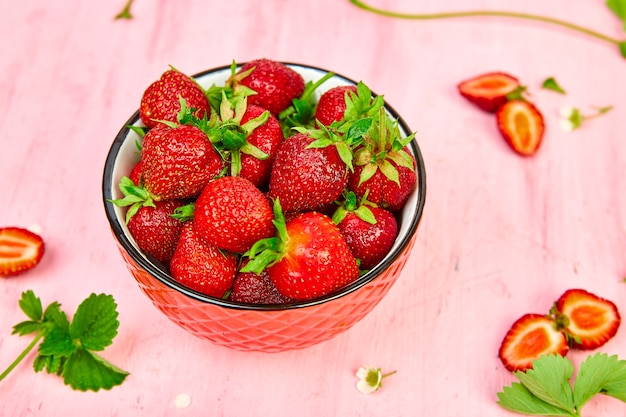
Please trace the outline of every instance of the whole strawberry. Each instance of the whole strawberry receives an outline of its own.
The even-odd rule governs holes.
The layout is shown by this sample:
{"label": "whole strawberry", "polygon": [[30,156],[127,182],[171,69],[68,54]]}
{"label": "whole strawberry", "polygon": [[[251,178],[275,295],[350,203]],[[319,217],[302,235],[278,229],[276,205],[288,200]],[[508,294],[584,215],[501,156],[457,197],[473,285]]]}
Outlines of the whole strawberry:
{"label": "whole strawberry", "polygon": [[275,235],[275,228],[273,224],[273,210],[265,195],[260,191],[247,179],[240,177],[225,176],[212,180],[204,189],[195,203],[194,226],[195,232],[208,243],[221,249],[239,253],[245,252],[258,240]]}
{"label": "whole strawberry", "polygon": [[393,211],[398,211],[403,207],[414,188],[417,180],[415,169],[416,165],[415,159],[409,150],[407,145],[413,139],[414,134],[402,138],[396,122],[387,117],[381,107],[378,116],[365,136],[363,143],[354,151],[354,171],[349,174],[348,187],[360,199],[366,195],[369,201],[383,208]]}
{"label": "whole strawberry", "polygon": [[234,85],[238,84],[249,88],[257,94],[249,96],[249,104],[253,104],[258,105],[268,110],[276,116],[282,111],[289,107],[293,99],[297,98],[304,92],[305,82],[302,76],[297,72],[283,63],[268,59],[263,58],[250,61],[246,63],[242,66],[237,74],[228,81],[229,84]]}
{"label": "whole strawberry", "polygon": [[154,206],[144,206],[138,209],[136,213],[130,218],[127,224],[129,231],[142,251],[152,256],[159,261],[167,265],[173,256],[184,223],[175,217],[178,208],[179,209],[187,204],[179,200],[170,200],[168,201],[160,201],[154,202]]}
{"label": "whole strawberry", "polygon": [[238,258],[234,254],[222,251],[207,243],[193,231],[193,220],[184,224],[176,249],[170,263],[170,271],[173,278],[185,286],[204,294],[215,297],[222,298],[232,285],[237,271]]}
{"label": "whole strawberry", "polygon": [[170,125],[160,124],[149,131],[144,138],[141,158],[143,186],[152,194],[154,201],[192,198],[197,196],[211,179],[221,172],[224,164],[222,158],[214,149],[206,134],[196,127],[187,125]]}
{"label": "whole strawberry", "polygon": [[366,200],[357,203],[354,194],[349,192],[343,204],[336,211],[333,216],[333,220],[337,225],[353,254],[360,262],[360,270],[370,270],[379,263],[389,252],[398,233],[397,222],[393,214],[389,211],[373,205]]}
{"label": "whole strawberry", "polygon": [[248,253],[251,261],[240,271],[261,273],[266,267],[271,280],[282,295],[295,300],[308,300],[324,296],[340,289],[358,278],[359,272],[356,260],[337,227],[329,217],[317,212],[302,213],[285,222],[280,206],[280,202],[276,200],[274,208],[275,224],[278,232],[276,237],[262,240],[256,243]]}
{"label": "whole strawberry", "polygon": [[253,304],[284,304],[292,301],[280,293],[277,289],[266,270],[264,270],[259,274],[252,272],[240,272],[236,275],[230,295],[230,301]]}
{"label": "whole strawberry", "polygon": [[321,123],[326,126],[330,126],[332,122],[341,120],[344,116],[346,108],[346,95],[352,94],[356,94],[357,91],[356,86],[350,85],[343,85],[334,87],[328,90],[321,95],[315,111],[315,118]]}
{"label": "whole strawberry", "polygon": [[157,125],[159,121],[165,121],[176,122],[178,113],[181,109],[180,98],[185,100],[189,108],[195,109],[195,114],[200,118],[210,115],[210,110],[209,103],[202,88],[189,76],[175,69],[171,69],[164,72],[159,80],[155,81],[144,91],[140,105],[140,117],[143,123],[148,127],[153,127]]}
{"label": "whole strawberry", "polygon": [[336,146],[315,147],[311,145],[317,140],[307,133],[297,133],[284,141],[279,148],[271,173],[269,185],[269,196],[274,199],[280,199],[280,203],[284,212],[300,212],[320,209],[335,201],[342,194],[347,182],[347,166],[340,156]]}

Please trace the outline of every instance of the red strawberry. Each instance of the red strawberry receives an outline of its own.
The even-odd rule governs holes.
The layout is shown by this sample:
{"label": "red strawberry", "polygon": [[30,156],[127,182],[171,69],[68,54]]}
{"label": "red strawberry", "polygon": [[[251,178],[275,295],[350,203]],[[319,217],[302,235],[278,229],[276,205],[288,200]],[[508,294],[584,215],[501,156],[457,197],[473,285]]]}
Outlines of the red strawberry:
{"label": "red strawberry", "polygon": [[479,75],[463,81],[457,85],[458,90],[462,96],[483,110],[489,112],[494,112],[502,105],[508,101],[507,95],[516,91],[520,86],[518,79],[506,73],[500,72],[492,72]]}
{"label": "red strawberry", "polygon": [[196,109],[194,113],[200,118],[210,115],[210,110],[209,103],[201,87],[190,77],[183,73],[173,69],[165,71],[159,79],[153,83],[144,91],[140,105],[140,117],[143,123],[148,127],[153,127],[157,125],[159,120],[163,120],[172,122],[176,122],[178,113],[181,109],[180,98],[184,99],[188,107]]}
{"label": "red strawberry", "polygon": [[270,277],[281,294],[295,300],[307,300],[323,296],[333,292],[356,280],[359,275],[357,263],[339,230],[329,217],[317,212],[308,212],[297,215],[286,224],[279,204],[276,200],[274,208],[275,223],[279,236],[258,241],[249,252],[250,262],[240,271],[261,273],[266,267]]}
{"label": "red strawberry", "polygon": [[130,232],[140,249],[164,264],[168,264],[175,250],[183,226],[183,222],[174,217],[177,210],[185,205],[185,202],[178,200],[170,200],[168,201],[160,201],[154,202],[154,206],[144,206],[138,209],[136,213],[130,217],[127,225]]}
{"label": "red strawberry", "polygon": [[321,95],[315,111],[315,118],[325,126],[330,126],[332,122],[341,120],[343,118],[346,108],[346,95],[353,94],[357,94],[357,87],[349,84],[344,86],[339,86],[329,89]]}
{"label": "red strawberry", "polygon": [[595,295],[585,290],[579,289],[569,289],[557,300],[556,307],[558,313],[567,317],[564,329],[573,347],[584,349],[595,349],[603,345],[617,333],[621,320],[617,307],[613,302]]}
{"label": "red strawberry", "polygon": [[253,304],[284,304],[292,301],[280,293],[270,278],[266,270],[264,270],[258,275],[253,272],[240,272],[236,275],[230,296],[230,300],[237,302]]}
{"label": "red strawberry", "polygon": [[507,332],[501,344],[499,351],[499,357],[506,368],[511,371],[524,371],[532,368],[532,362],[542,355],[549,354],[557,354],[565,356],[569,350],[567,339],[564,333],[556,329],[554,320],[548,316],[537,314],[526,314],[516,321]]}
{"label": "red strawberry", "polygon": [[249,181],[241,177],[224,176],[211,181],[202,192],[195,203],[194,226],[195,232],[208,243],[221,249],[239,253],[245,252],[257,241],[274,235],[273,214],[272,208],[264,194]]}
{"label": "red strawberry", "polygon": [[290,106],[292,100],[302,95],[305,87],[305,83],[303,77],[297,72],[283,63],[268,59],[256,59],[245,64],[241,67],[238,73],[227,82],[227,84],[240,84],[253,90],[256,94],[249,96],[249,104],[253,104],[258,105],[270,111],[273,115],[277,116],[283,110]]}
{"label": "red strawberry", "polygon": [[232,285],[237,271],[238,259],[234,254],[222,251],[207,243],[193,231],[193,220],[184,224],[176,249],[170,263],[170,271],[173,278],[182,284],[194,290],[210,296],[221,298]]}
{"label": "red strawberry", "polygon": [[[265,123],[255,128],[247,135],[246,140],[248,144],[254,146],[262,152],[267,155],[267,158],[260,159],[250,153],[246,153],[244,148],[241,155],[241,171],[239,175],[249,180],[258,187],[265,187],[269,181],[272,166],[279,147],[284,139],[282,129],[277,119],[271,114]],[[241,120],[241,124],[245,126],[246,123],[260,116],[265,110],[259,106],[249,105]]]}
{"label": "red strawberry", "polygon": [[135,164],[135,165],[129,174],[129,177],[134,184],[138,186],[141,186],[143,182],[142,179],[142,164],[140,160],[139,162]]}
{"label": "red strawberry", "polygon": [[22,228],[16,227],[4,227],[0,229],[0,277],[6,277],[18,275],[31,269],[39,263],[45,251],[45,245],[42,238],[37,234]]}
{"label": "red strawberry", "polygon": [[297,133],[284,141],[281,145],[276,156],[270,177],[269,188],[269,196],[273,199],[279,199],[284,212],[298,212],[315,210],[324,207],[336,200],[342,194],[347,182],[347,166],[338,153],[336,146],[331,145],[321,148],[309,146],[316,141],[310,135],[303,133]]}
{"label": "red strawberry", "polygon": [[150,130],[144,138],[141,161],[144,186],[152,195],[155,201],[161,200],[182,199],[196,197],[211,179],[221,172],[224,163],[221,157],[214,149],[206,134],[196,127],[187,125],[177,125],[173,127],[161,124]]}
{"label": "red strawberry", "polygon": [[523,156],[529,156],[534,154],[539,147],[542,141],[544,130],[544,118],[540,111],[531,103],[522,99],[516,99],[507,102],[498,108],[496,115],[498,129],[503,137],[514,151]]}
{"label": "red strawberry", "polygon": [[366,202],[357,203],[353,193],[349,193],[344,204],[337,209],[332,220],[337,224],[340,231],[344,237],[353,254],[360,262],[360,269],[369,270],[379,263],[387,254],[391,248],[398,233],[396,220],[393,214],[387,210],[377,207],[368,206]]}

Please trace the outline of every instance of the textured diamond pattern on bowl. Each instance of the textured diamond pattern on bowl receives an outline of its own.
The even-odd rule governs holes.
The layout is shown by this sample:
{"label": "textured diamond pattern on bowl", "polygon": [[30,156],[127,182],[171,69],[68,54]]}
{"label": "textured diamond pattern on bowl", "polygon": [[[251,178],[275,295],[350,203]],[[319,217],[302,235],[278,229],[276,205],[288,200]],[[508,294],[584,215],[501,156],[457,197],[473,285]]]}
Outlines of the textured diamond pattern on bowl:
{"label": "textured diamond pattern on bowl", "polygon": [[166,286],[143,269],[132,259],[120,244],[119,249],[129,270],[136,279],[141,290],[149,297],[153,304],[171,320],[199,338],[208,340],[216,344],[243,351],[253,351],[276,352],[307,347],[327,340],[347,330],[370,312],[387,293],[399,276],[407,260],[415,241],[415,234],[393,264],[368,284],[340,298],[308,307],[269,311],[227,308],[194,299]]}

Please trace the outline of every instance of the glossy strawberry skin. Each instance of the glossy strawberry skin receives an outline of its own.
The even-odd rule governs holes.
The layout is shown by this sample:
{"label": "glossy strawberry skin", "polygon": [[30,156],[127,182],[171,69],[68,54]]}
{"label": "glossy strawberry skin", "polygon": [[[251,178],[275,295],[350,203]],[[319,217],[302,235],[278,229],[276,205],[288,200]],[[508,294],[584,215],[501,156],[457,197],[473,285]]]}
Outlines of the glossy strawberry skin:
{"label": "glossy strawberry skin", "polygon": [[279,261],[267,269],[269,275],[279,292],[285,296],[295,300],[307,300],[323,296],[333,292],[356,280],[359,274],[357,263],[339,230],[329,217],[317,212],[306,212],[295,217],[286,224],[288,239],[285,243],[285,254]]}
{"label": "glossy strawberry skin", "polygon": [[45,244],[41,236],[26,229],[18,227],[0,227],[0,277],[12,277],[22,274],[38,265],[42,258],[45,252]]}
{"label": "glossy strawberry skin", "polygon": [[621,318],[617,307],[613,302],[581,289],[569,289],[557,300],[556,307],[559,313],[565,315],[568,319],[568,324],[564,330],[569,336],[573,347],[586,350],[596,349],[602,346],[615,336],[621,323]]}
{"label": "glossy strawberry skin", "polygon": [[499,107],[508,101],[507,94],[514,92],[520,85],[517,78],[509,74],[502,72],[491,72],[476,76],[461,82],[457,85],[457,89],[462,96],[481,109],[487,112],[492,113],[496,112]]}
{"label": "glossy strawberry skin", "polygon": [[280,293],[277,289],[266,270],[259,274],[252,272],[240,272],[236,275],[230,296],[230,301],[252,304],[284,304],[292,301]]}
{"label": "glossy strawberry skin", "polygon": [[180,125],[174,128],[163,125],[159,125],[149,131],[144,138],[141,161],[144,186],[153,196],[155,200],[167,200],[193,198],[197,196],[211,179],[220,173],[225,163],[214,149],[207,136],[197,127],[185,125]]}
{"label": "glossy strawberry skin", "polygon": [[[359,185],[361,176],[364,166],[355,166],[354,172],[350,173],[348,180],[347,187],[356,194],[360,200],[368,191],[367,200],[393,212],[401,210],[404,206],[414,188],[417,181],[416,171],[405,167],[396,165],[394,161],[388,161],[397,168],[399,179],[399,185],[385,176],[381,170],[378,168],[373,176]],[[413,167],[415,168],[415,158],[411,155],[413,162]],[[410,155],[408,148],[403,149]]]}
{"label": "glossy strawberry skin", "polygon": [[[242,166],[239,175],[249,180],[255,185],[260,188],[266,187],[268,183],[273,163],[279,147],[284,139],[283,131],[277,119],[272,114],[264,124],[256,128],[246,137],[246,141],[256,147],[269,156],[267,159],[258,159],[253,156],[243,153],[241,155],[241,162]],[[241,120],[242,125],[251,120],[259,116],[266,110],[261,107],[253,105],[248,105],[246,111]]]}
{"label": "glossy strawberry skin", "polygon": [[261,58],[249,62],[243,65],[239,72],[244,72],[254,67],[254,69],[251,74],[241,80],[240,84],[248,87],[258,93],[248,97],[248,104],[258,105],[268,110],[275,116],[290,105],[293,99],[298,97],[304,92],[305,84],[303,77],[299,73],[282,63],[273,60]]}
{"label": "glossy strawberry skin", "polygon": [[315,114],[315,118],[325,126],[330,126],[332,122],[341,120],[344,116],[346,106],[345,95],[351,92],[356,94],[357,90],[356,86],[350,85],[345,86],[337,86],[328,90],[321,95],[316,108]]}
{"label": "glossy strawberry skin", "polygon": [[297,133],[284,141],[279,148],[272,170],[269,183],[269,196],[273,199],[279,198],[284,213],[318,210],[326,207],[340,196],[347,184],[347,167],[340,157],[335,146],[330,146],[323,148],[307,148],[315,139],[303,133]]}
{"label": "glossy strawberry skin", "polygon": [[222,298],[233,283],[237,270],[238,259],[234,254],[222,251],[207,243],[196,234],[193,229],[193,220],[184,224],[176,249],[170,263],[170,271],[173,278],[184,285],[203,294],[218,298]]}
{"label": "glossy strawberry skin", "polygon": [[518,154],[524,156],[530,156],[536,153],[542,142],[545,125],[542,113],[531,103],[525,100],[519,99],[508,101],[497,109],[496,113],[497,127],[500,133],[510,147]]}
{"label": "glossy strawberry skin", "polygon": [[145,206],[139,209],[129,220],[127,225],[130,232],[140,249],[167,266],[173,255],[176,247],[183,227],[183,223],[172,216],[177,208],[182,207],[185,203],[178,200],[170,200],[168,201],[160,201],[154,202],[156,207]]}
{"label": "glossy strawberry skin", "polygon": [[144,91],[140,105],[140,117],[142,121],[147,127],[151,128],[157,125],[159,120],[163,120],[172,122],[176,122],[178,113],[181,109],[180,102],[180,97],[184,98],[188,108],[196,108],[195,114],[200,118],[210,115],[210,110],[209,103],[203,91],[192,78],[181,72],[174,70],[167,70],[161,75],[160,79],[154,82]]}
{"label": "glossy strawberry skin", "polygon": [[565,356],[569,350],[568,342],[564,333],[556,329],[554,322],[551,318],[545,315],[535,314],[526,314],[513,323],[513,324],[506,334],[501,344],[499,351],[499,357],[506,368],[511,371],[524,371],[532,368],[532,361],[545,354],[557,354]]}
{"label": "glossy strawberry skin", "polygon": [[375,266],[386,256],[393,244],[397,235],[397,221],[392,213],[384,209],[377,207],[369,207],[376,220],[375,225],[362,220],[355,212],[349,212],[338,225],[339,230],[344,237],[353,254],[360,262],[360,269],[365,270],[371,269]]}
{"label": "glossy strawberry skin", "polygon": [[273,223],[273,211],[265,195],[259,190],[247,179],[240,177],[224,176],[209,182],[196,201],[194,219],[194,229],[199,236],[212,245],[224,250],[239,253],[245,252],[258,240],[274,236],[275,230]]}

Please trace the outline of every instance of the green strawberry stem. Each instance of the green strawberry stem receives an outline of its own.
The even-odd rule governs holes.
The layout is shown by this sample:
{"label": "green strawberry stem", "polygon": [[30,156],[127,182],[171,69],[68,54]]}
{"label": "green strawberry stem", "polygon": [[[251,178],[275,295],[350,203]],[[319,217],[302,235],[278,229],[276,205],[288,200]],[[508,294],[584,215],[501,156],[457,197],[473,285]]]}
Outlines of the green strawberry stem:
{"label": "green strawberry stem", "polygon": [[24,350],[8,367],[5,371],[0,374],[0,382],[23,360],[38,343],[41,338],[45,335],[45,330],[41,330],[33,340]]}
{"label": "green strawberry stem", "polygon": [[405,19],[418,20],[430,20],[454,18],[475,17],[502,17],[522,19],[542,22],[564,27],[612,44],[618,47],[622,56],[626,59],[626,40],[620,40],[588,28],[566,21],[546,16],[540,15],[516,12],[489,10],[478,10],[436,13],[416,14],[394,12],[372,7],[358,0],[350,0],[351,3],[364,10],[383,16]]}
{"label": "green strawberry stem", "polygon": [[123,9],[120,13],[115,16],[115,19],[132,19],[133,17],[131,13],[131,7],[134,0],[128,0]]}

